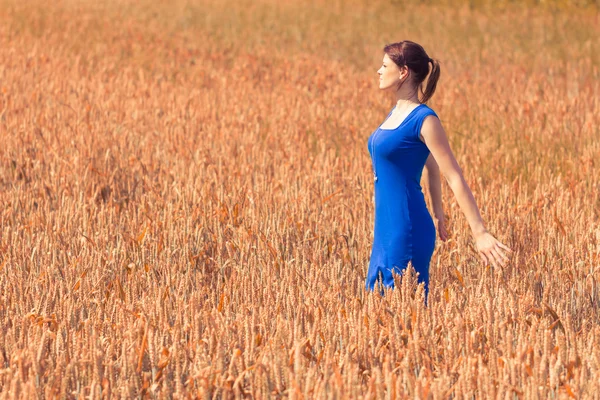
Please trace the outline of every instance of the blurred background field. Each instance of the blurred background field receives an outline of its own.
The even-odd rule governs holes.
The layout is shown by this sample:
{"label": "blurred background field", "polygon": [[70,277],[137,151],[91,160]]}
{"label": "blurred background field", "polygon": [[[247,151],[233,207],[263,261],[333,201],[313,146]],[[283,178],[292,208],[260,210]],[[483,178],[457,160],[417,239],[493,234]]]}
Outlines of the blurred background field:
{"label": "blurred background field", "polygon": [[[600,181],[598,177],[600,149],[600,18],[598,1],[290,1],[60,1],[56,2],[0,0],[0,398],[449,398],[592,398],[598,394],[600,366]],[[372,177],[366,139],[392,108],[393,100],[376,89],[383,44],[405,39],[415,40],[441,63],[442,77],[430,106],[437,111],[489,229],[515,251],[508,267],[496,270],[478,262],[467,224],[446,184],[443,198],[452,240],[439,244],[432,260],[430,305],[424,309],[422,293],[411,274],[383,297],[363,291],[373,229]]]}

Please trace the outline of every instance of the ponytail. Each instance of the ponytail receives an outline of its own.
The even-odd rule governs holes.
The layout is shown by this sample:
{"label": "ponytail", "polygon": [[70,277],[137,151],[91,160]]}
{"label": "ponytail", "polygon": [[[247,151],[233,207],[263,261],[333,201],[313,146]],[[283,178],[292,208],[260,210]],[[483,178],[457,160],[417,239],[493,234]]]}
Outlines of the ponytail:
{"label": "ponytail", "polygon": [[440,73],[440,66],[438,61],[433,59],[429,58],[429,62],[432,66],[429,76],[427,80],[427,84],[420,103],[425,103],[432,97],[435,92],[437,84],[439,79]]}

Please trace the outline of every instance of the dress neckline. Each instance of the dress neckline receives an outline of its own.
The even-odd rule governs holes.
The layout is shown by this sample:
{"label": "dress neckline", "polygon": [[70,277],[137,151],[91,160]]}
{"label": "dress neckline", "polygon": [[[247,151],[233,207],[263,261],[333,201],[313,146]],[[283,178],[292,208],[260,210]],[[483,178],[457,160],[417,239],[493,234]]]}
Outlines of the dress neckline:
{"label": "dress neckline", "polygon": [[[414,112],[422,106],[424,106],[423,102],[422,104],[417,105],[402,121],[397,127],[393,128],[381,128],[381,126],[389,118],[389,114],[385,121],[380,125],[379,130],[386,131],[391,131],[399,129],[414,113]],[[396,106],[395,106],[390,113],[391,116],[391,114],[396,108]]]}

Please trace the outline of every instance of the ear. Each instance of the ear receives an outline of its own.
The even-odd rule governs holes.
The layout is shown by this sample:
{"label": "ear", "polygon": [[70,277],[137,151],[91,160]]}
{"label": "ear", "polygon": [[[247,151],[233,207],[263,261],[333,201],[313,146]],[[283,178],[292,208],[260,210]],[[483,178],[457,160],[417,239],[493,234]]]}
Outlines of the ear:
{"label": "ear", "polygon": [[399,80],[401,81],[405,81],[408,77],[410,75],[410,71],[408,67],[405,64],[403,67],[399,68]]}

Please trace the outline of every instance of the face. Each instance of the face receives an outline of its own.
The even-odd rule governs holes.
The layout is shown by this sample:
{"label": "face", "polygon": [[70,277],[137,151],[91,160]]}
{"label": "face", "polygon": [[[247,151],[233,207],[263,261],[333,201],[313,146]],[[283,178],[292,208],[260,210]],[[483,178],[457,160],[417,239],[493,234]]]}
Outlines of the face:
{"label": "face", "polygon": [[407,78],[408,72],[408,68],[404,67],[400,68],[391,60],[387,54],[384,54],[382,66],[377,72],[379,75],[379,88],[383,90],[393,88],[397,88],[398,84],[402,82]]}

